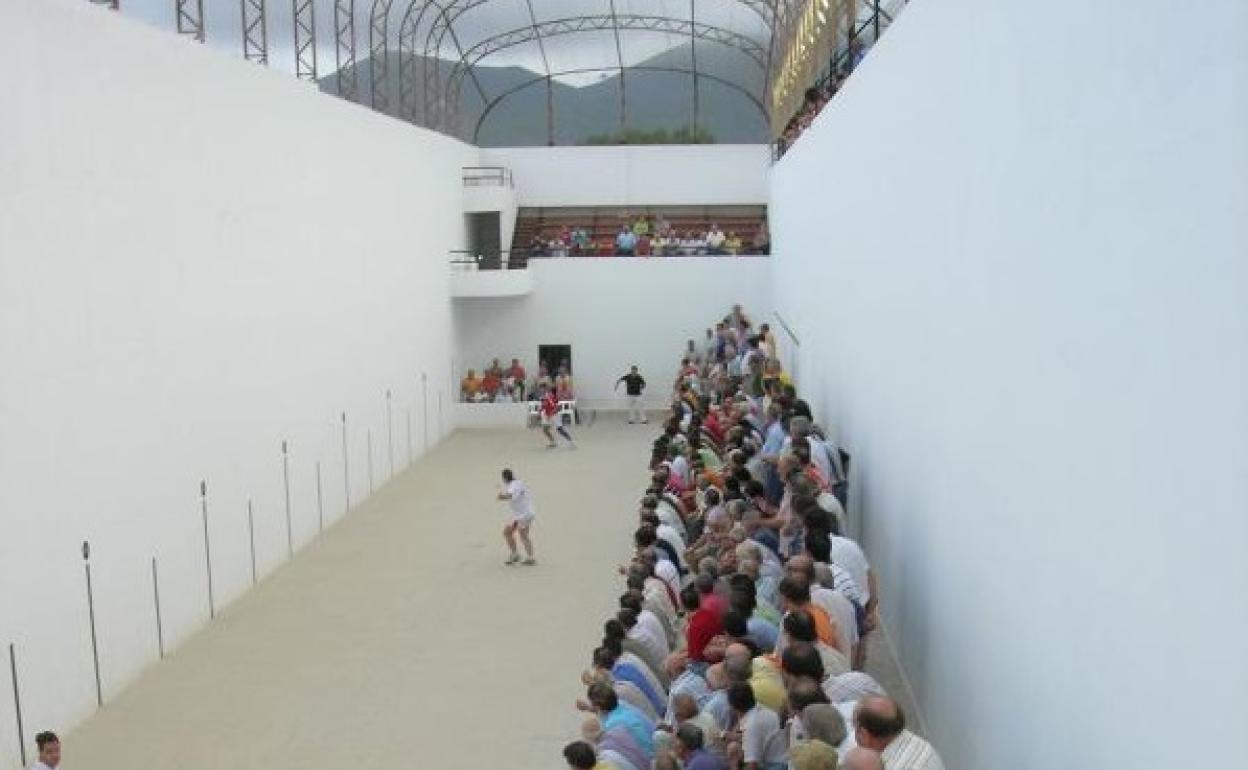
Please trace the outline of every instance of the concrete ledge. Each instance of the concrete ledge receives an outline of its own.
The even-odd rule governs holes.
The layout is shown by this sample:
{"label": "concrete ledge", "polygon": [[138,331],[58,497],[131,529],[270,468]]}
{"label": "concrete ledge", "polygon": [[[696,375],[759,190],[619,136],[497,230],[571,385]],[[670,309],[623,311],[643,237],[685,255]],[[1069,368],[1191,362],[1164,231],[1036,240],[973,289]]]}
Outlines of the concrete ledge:
{"label": "concrete ledge", "polygon": [[461,403],[455,403],[454,415],[456,428],[464,429],[513,428],[527,428],[527,405],[523,403]]}

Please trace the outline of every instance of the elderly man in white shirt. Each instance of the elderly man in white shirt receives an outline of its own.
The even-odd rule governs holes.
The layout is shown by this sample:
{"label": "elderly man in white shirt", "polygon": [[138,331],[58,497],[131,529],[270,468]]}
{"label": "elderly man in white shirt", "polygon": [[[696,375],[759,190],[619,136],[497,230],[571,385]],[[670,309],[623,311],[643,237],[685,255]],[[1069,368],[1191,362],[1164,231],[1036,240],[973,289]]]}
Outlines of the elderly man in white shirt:
{"label": "elderly man in white shirt", "polygon": [[896,702],[885,696],[870,696],[860,701],[854,711],[854,734],[856,745],[880,752],[886,770],[944,770],[943,762],[930,743],[906,729],[904,714]]}

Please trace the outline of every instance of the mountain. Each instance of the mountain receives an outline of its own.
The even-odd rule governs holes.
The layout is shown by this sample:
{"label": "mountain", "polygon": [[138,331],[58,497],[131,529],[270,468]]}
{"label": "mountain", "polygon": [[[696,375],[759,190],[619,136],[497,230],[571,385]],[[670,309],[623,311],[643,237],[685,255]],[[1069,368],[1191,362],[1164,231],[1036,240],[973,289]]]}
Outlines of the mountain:
{"label": "mountain", "polygon": [[[478,67],[475,73],[483,91],[492,98],[516,89],[491,110],[475,141],[482,146],[538,146],[547,144],[547,97],[545,81],[532,71],[518,67]],[[692,124],[692,77],[686,73],[629,68],[624,75],[629,129],[672,130]],[[590,137],[619,131],[620,75],[616,72],[591,85],[577,88],[555,80],[551,87],[557,144],[585,144]],[[752,101],[738,91],[708,78],[699,78],[699,128],[708,130],[716,141],[726,143],[762,143],[767,141],[766,121]],[[698,69],[741,84],[757,94],[762,77],[754,63],[737,51],[703,43],[697,47]],[[399,115],[399,53],[392,51],[386,54],[388,93],[392,95],[387,113],[424,126],[423,104],[418,92],[414,114]],[[459,134],[470,142],[484,104],[470,78],[465,78],[461,101],[464,126]],[[687,43],[653,57],[638,65],[658,69],[690,66],[690,49]],[[370,104],[370,66],[367,60],[357,64],[359,103]],[[415,58],[418,80],[424,66],[436,67],[444,81],[451,65],[447,60]],[[337,73],[321,78],[320,87],[328,93],[337,93]]]}

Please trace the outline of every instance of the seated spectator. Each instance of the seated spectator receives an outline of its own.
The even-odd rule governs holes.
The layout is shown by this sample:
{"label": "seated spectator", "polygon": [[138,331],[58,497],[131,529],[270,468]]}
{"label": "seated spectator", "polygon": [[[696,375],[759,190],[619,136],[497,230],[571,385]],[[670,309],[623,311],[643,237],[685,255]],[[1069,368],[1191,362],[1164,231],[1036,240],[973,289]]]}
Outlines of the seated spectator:
{"label": "seated spectator", "polygon": [[786,770],[787,749],[778,716],[774,711],[758,704],[749,684],[735,683],[728,687],[728,699],[737,722],[737,738],[735,749],[730,742],[728,752],[730,758],[739,758],[740,766],[746,770]]}
{"label": "seated spectator", "polygon": [[587,696],[588,703],[598,716],[604,731],[610,731],[616,728],[622,728],[635,740],[647,757],[653,758],[654,752],[653,735],[655,724],[631,706],[620,702],[615,692],[610,685],[601,682],[597,682],[588,687]]}
{"label": "seated spectator", "polygon": [[588,250],[590,243],[588,232],[582,227],[572,227],[570,234],[570,244],[573,255],[582,255]]}
{"label": "seated spectator", "polygon": [[620,231],[615,240],[615,246],[616,254],[620,256],[633,256],[637,241],[637,237],[632,230],[625,226],[621,226]]}
{"label": "seated spectator", "polygon": [[845,753],[844,760],[840,766],[841,770],[886,770],[886,766],[880,753],[860,746],[856,746]]}
{"label": "seated spectator", "polygon": [[655,256],[666,256],[669,242],[665,234],[660,233],[651,239],[650,245],[651,247],[651,253]]}
{"label": "seated spectator", "polygon": [[501,378],[496,374],[494,368],[486,369],[486,373],[481,382],[480,391],[486,401],[493,401],[496,397],[502,386]]}
{"label": "seated spectator", "polygon": [[606,763],[608,770],[647,770],[650,758],[628,731],[618,726],[610,730],[604,730],[602,723],[597,717],[588,717],[582,725],[581,734],[583,740],[595,748],[601,762]]}
{"label": "seated spectator", "polygon": [[839,762],[838,754],[835,748],[821,741],[803,741],[790,748],[790,769],[795,770],[837,770]]}
{"label": "seated spectator", "polygon": [[751,253],[763,255],[770,255],[770,239],[767,224],[764,222],[757,231],[753,240],[752,249]]}
{"label": "seated spectator", "polygon": [[846,745],[848,734],[846,722],[840,711],[833,705],[822,702],[815,702],[804,706],[799,713],[802,736],[801,740],[819,740],[839,750]]}
{"label": "seated spectator", "polygon": [[632,228],[632,232],[639,238],[646,236],[651,232],[651,230],[649,222],[644,214],[640,214],[633,223]]}
{"label": "seated spectator", "polygon": [[715,637],[723,632],[722,618],[713,608],[703,606],[702,596],[695,586],[685,586],[680,595],[682,605],[689,617],[686,633],[686,646],[690,661],[701,663],[707,662],[704,654],[707,644]]}
{"label": "seated spectator", "polygon": [[705,234],[703,239],[705,243],[706,253],[710,255],[722,255],[725,253],[724,248],[726,237],[717,224],[712,223],[709,230]]}
{"label": "seated spectator", "polygon": [[636,687],[648,700],[654,714],[662,714],[666,707],[666,696],[642,659],[627,660],[622,658],[627,654],[618,647],[612,646],[611,642],[619,644],[619,639],[614,640],[604,640],[604,645],[595,649],[592,658],[594,671],[599,671],[609,674],[612,680],[626,682]]}
{"label": "seated spectator", "polygon": [[843,674],[829,677],[824,683],[824,690],[830,702],[839,704],[844,703],[853,703],[867,697],[877,695],[882,696],[887,694],[882,686],[872,677],[864,672],[850,671]]}
{"label": "seated spectator", "polygon": [[906,729],[904,713],[895,701],[885,696],[870,696],[860,701],[854,711],[855,740],[858,746],[879,752],[886,768],[890,770],[943,770],[943,763],[932,746],[928,742]]}
{"label": "seated spectator", "polygon": [[676,734],[677,757],[681,760],[684,770],[728,770],[728,766],[723,758],[712,753],[705,748],[705,733],[701,727],[691,722],[686,722],[677,727]]}
{"label": "seated spectator", "polygon": [[582,741],[577,741],[564,746],[563,755],[569,768],[573,770],[592,770],[603,767],[598,762],[598,758],[594,749],[589,743]]}
{"label": "seated spectator", "polygon": [[466,375],[461,381],[461,399],[466,402],[471,402],[476,401],[482,390],[483,381],[477,375],[475,369],[469,369]]}
{"label": "seated spectator", "polygon": [[810,585],[802,578],[791,574],[780,581],[778,590],[781,598],[782,609],[786,614],[801,610],[810,614],[813,618],[818,639],[831,647],[841,649],[841,636],[824,609],[811,603]]}
{"label": "seated spectator", "polygon": [[725,251],[731,255],[738,255],[742,253],[743,245],[742,239],[734,232],[730,231],[725,242],[724,247]]}
{"label": "seated spectator", "polygon": [[540,232],[536,232],[532,237],[529,244],[529,256],[532,258],[538,258],[546,256],[546,241]]}

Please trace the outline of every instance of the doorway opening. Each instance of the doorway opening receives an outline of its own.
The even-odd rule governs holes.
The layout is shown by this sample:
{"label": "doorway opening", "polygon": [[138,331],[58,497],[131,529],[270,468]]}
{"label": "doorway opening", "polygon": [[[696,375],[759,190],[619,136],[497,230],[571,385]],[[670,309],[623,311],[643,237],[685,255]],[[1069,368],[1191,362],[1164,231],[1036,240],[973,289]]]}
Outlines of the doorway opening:
{"label": "doorway opening", "polygon": [[548,344],[539,346],[538,357],[539,365],[544,366],[552,378],[558,374],[561,367],[565,367],[569,376],[573,374],[572,363],[571,346],[567,344]]}

